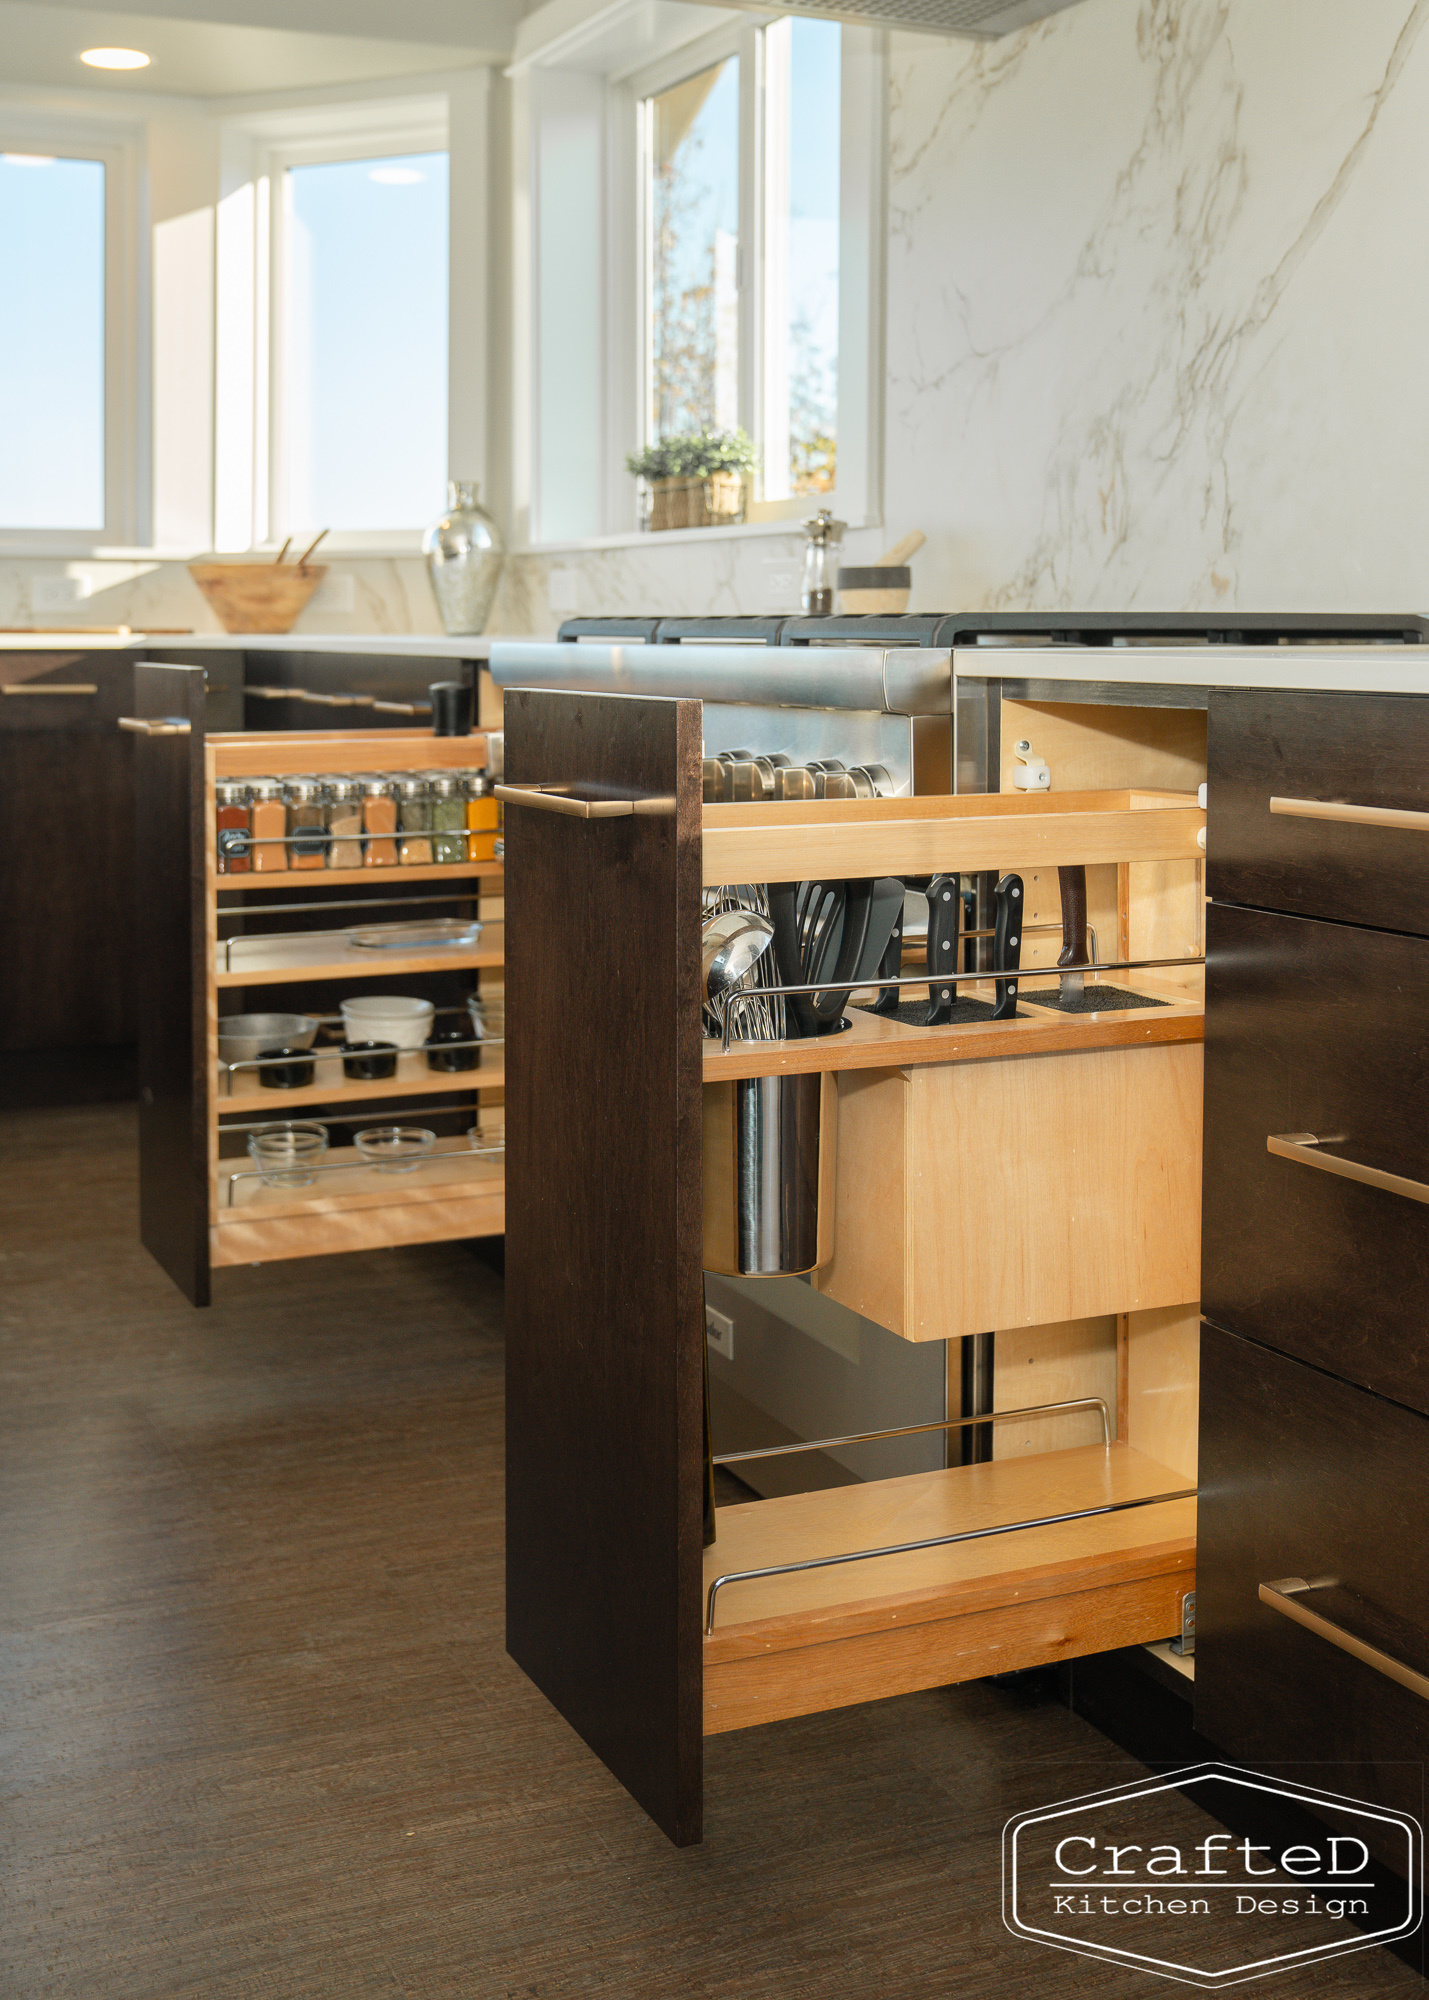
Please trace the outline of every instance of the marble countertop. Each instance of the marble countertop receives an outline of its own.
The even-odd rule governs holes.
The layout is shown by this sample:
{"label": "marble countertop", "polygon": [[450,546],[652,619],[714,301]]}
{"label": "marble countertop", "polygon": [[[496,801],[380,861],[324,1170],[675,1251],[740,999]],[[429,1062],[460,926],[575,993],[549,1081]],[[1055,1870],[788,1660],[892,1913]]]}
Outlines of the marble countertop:
{"label": "marble countertop", "polygon": [[59,651],[116,650],[140,645],[152,653],[203,650],[398,656],[422,658],[485,659],[504,635],[488,634],[457,637],[435,634],[350,634],[344,633],[236,634],[205,632],[147,634],[141,631],[120,632],[36,631],[0,633],[0,651]]}

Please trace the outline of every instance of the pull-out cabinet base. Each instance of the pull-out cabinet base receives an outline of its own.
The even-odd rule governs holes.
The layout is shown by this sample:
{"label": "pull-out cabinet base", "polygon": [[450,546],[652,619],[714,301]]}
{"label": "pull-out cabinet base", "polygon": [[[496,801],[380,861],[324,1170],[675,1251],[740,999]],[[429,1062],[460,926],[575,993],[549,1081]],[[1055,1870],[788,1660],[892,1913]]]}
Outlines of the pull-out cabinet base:
{"label": "pull-out cabinet base", "polygon": [[[1181,1597],[1195,1587],[1195,1500],[1180,1499],[893,1556],[727,1584],[716,1594],[715,1629],[704,1640],[704,1729],[709,1734],[1169,1637],[1180,1629]],[[720,1576],[854,1550],[896,1545],[1187,1491],[1195,1481],[1125,1445],[1115,1443],[1008,1459],[719,1509],[717,1542],[705,1555],[705,1591]]]}

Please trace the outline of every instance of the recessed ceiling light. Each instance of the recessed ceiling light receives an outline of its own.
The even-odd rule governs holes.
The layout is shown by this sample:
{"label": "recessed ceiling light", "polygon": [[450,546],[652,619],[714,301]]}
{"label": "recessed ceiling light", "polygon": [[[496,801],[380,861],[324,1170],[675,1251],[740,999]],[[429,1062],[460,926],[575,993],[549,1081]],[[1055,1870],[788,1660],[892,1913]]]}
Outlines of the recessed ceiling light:
{"label": "recessed ceiling light", "polygon": [[426,175],[415,168],[394,165],[374,168],[370,170],[369,179],[377,184],[389,186],[409,186],[425,181]]}
{"label": "recessed ceiling light", "polygon": [[54,164],[54,156],[43,156],[15,153],[0,154],[0,161],[7,165],[19,167],[47,167]]}
{"label": "recessed ceiling light", "polygon": [[149,66],[151,59],[147,54],[133,49],[100,47],[81,52],[79,59],[85,64],[95,68],[111,70],[134,70]]}

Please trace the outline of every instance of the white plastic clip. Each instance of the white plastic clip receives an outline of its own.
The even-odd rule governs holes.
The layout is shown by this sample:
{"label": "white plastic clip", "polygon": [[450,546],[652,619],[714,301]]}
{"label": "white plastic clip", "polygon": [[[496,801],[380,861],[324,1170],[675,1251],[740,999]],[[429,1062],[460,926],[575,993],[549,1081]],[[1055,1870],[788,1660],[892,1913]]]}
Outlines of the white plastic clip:
{"label": "white plastic clip", "polygon": [[1014,753],[1019,765],[1012,773],[1013,788],[1025,791],[1050,789],[1051,778],[1050,769],[1046,761],[1032,753],[1030,742],[1024,738],[1014,746]]}

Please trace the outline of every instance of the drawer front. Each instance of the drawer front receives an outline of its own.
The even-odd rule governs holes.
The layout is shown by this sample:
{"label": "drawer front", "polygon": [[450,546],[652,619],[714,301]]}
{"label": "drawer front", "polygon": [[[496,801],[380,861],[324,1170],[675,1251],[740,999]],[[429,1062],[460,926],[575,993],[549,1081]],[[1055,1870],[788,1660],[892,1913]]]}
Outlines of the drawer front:
{"label": "drawer front", "polygon": [[[1209,709],[1208,888],[1215,899],[1429,936],[1429,697],[1212,691]],[[1364,809],[1365,817],[1308,816],[1324,806]],[[1374,816],[1386,812],[1408,815],[1403,824],[1384,824]]]}
{"label": "drawer front", "polygon": [[[1217,1323],[1418,1409],[1429,1412],[1429,1341],[1424,1338],[1429,1281],[1429,1207],[1410,1190],[1429,1186],[1429,941],[1262,912],[1213,906],[1207,913],[1208,964],[1205,1064],[1205,1176],[1202,1213],[1202,1303]],[[1362,1166],[1410,1187],[1370,1185],[1315,1166],[1316,1159]],[[1327,1143],[1287,1157],[1268,1151],[1267,1140],[1292,1140],[1310,1134]]]}
{"label": "drawer front", "polygon": [[[1400,1668],[1429,1688],[1429,1540],[1422,1530],[1429,1504],[1429,1421],[1209,1325],[1202,1328],[1195,1725],[1224,1754],[1254,1763],[1295,1763],[1309,1784],[1420,1814],[1429,1745],[1429,1700],[1392,1676]],[[1280,1593],[1285,1605],[1330,1627],[1330,1635],[1307,1628],[1260,1592],[1299,1578],[1319,1588]],[[1365,1648],[1380,1659],[1372,1665],[1350,1648]]]}
{"label": "drawer front", "polygon": [[106,652],[0,654],[0,733],[114,731],[120,714],[133,714],[135,652]]}

